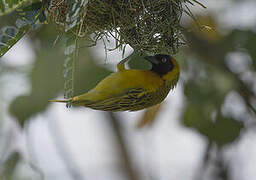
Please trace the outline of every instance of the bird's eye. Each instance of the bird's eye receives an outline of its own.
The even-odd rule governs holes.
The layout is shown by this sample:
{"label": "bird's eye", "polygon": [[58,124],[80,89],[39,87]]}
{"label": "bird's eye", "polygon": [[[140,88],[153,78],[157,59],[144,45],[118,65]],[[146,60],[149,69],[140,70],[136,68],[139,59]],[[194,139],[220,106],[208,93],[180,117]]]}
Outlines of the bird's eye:
{"label": "bird's eye", "polygon": [[165,58],[163,58],[162,61],[164,63],[166,63],[167,59]]}

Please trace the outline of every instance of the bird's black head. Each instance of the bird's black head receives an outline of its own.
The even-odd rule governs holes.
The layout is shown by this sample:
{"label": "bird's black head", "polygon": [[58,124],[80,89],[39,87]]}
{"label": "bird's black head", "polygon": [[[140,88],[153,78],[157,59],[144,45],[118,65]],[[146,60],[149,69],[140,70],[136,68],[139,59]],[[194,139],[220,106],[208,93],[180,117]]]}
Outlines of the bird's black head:
{"label": "bird's black head", "polygon": [[171,71],[174,67],[174,65],[172,61],[172,57],[168,55],[162,54],[157,54],[154,56],[146,56],[145,59],[149,61],[152,65],[152,67],[151,71],[155,72],[161,76],[166,74]]}

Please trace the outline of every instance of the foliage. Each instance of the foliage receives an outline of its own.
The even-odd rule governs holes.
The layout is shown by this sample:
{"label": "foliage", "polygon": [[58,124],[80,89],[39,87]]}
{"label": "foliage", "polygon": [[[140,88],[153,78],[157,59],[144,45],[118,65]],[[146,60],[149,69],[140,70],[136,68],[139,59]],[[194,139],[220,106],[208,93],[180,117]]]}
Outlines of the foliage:
{"label": "foliage", "polygon": [[[75,60],[77,57],[77,46],[76,37],[74,34],[70,33],[69,32],[66,36],[66,45],[64,53],[66,57],[64,63],[64,79],[65,77],[64,89],[65,93],[64,94],[64,98],[69,99],[67,98],[72,98],[74,95],[74,82],[73,82],[75,67]],[[68,102],[67,107],[72,106]]]}
{"label": "foliage", "polygon": [[213,142],[220,146],[233,142],[235,140],[237,140],[243,127],[243,123],[239,122],[235,119],[230,117],[226,117],[222,115],[221,107],[228,92],[229,92],[235,88],[235,85],[232,78],[220,72],[213,69],[208,68],[206,76],[202,78],[195,76],[198,79],[192,79],[188,81],[185,85],[184,92],[187,98],[187,105],[184,113],[184,117],[183,121],[184,125],[188,127],[195,128],[198,132],[207,137],[210,142]]}
{"label": "foliage", "polygon": [[[48,100],[54,98],[59,93],[63,86],[62,67],[63,61],[59,60],[64,58],[63,57],[60,52],[59,52],[49,46],[43,46],[41,50],[37,54],[37,58],[33,68],[30,74],[30,80],[32,88],[30,94],[17,97],[10,105],[10,113],[18,119],[19,123],[23,126],[26,120],[28,120],[32,116],[36,114],[45,110],[49,104]],[[53,59],[59,59],[58,61],[54,61]],[[23,106],[25,102],[26,106]],[[47,72],[45,71],[47,68]]]}
{"label": "foliage", "polygon": [[0,0],[0,16],[5,15],[12,12],[13,11],[19,7],[27,3],[31,2],[31,0]]}
{"label": "foliage", "polygon": [[[78,1],[66,0],[61,1],[55,0],[38,1],[22,0],[10,0],[8,1],[0,0],[1,14],[5,15],[17,9],[22,20],[18,19],[17,22],[22,22],[22,26],[14,27],[7,27],[2,30],[4,32],[0,36],[0,56],[4,55],[11,47],[31,29],[35,29],[38,25],[38,22],[46,22],[46,13],[49,14],[49,19],[56,23],[66,36],[66,47],[65,52],[66,58],[64,66],[64,75],[65,79],[64,88],[64,97],[69,98],[73,96],[74,88],[73,80],[75,61],[79,49],[78,39],[82,37],[91,45],[96,45],[99,40],[109,41],[109,37],[113,37],[116,41],[116,46],[114,49],[120,48],[124,53],[126,45],[129,45],[136,51],[152,53],[164,53],[175,54],[183,43],[180,22],[183,11],[192,17],[194,17],[186,4],[194,2],[204,7],[202,4],[195,0],[168,0],[160,1],[156,0],[152,1],[127,1],[119,0],[109,3],[109,1],[90,0],[82,0]],[[8,34],[10,29],[12,33]]]}
{"label": "foliage", "polygon": [[[18,41],[28,32],[33,47],[37,47],[39,42],[39,48],[35,48],[36,56],[32,71],[28,74],[31,91],[27,94],[16,97],[9,106],[9,111],[18,121],[22,127],[37,114],[45,112],[49,106],[48,100],[54,98],[64,89],[65,99],[88,91],[102,79],[112,72],[108,69],[97,64],[97,60],[88,48],[82,48],[82,45],[94,45],[100,40],[107,42],[110,37],[115,37],[116,45],[114,49],[119,48],[124,51],[126,43],[132,46],[135,50],[139,50],[128,63],[130,68],[149,69],[150,65],[141,58],[146,53],[154,53],[159,52],[176,53],[182,42],[180,38],[182,28],[178,25],[182,12],[191,13],[187,10],[183,11],[181,3],[186,1],[157,1],[154,7],[144,16],[143,12],[142,1],[126,1],[132,3],[122,4],[113,5],[104,1],[49,1],[45,3],[38,1],[8,1],[14,4],[2,6],[6,1],[0,1],[1,15],[14,15],[19,16],[14,24],[3,27],[0,34],[0,52],[2,56]],[[244,132],[248,130],[248,124],[254,124],[256,108],[254,103],[256,97],[255,86],[256,52],[255,44],[256,38],[256,33],[251,30],[234,29],[226,34],[213,34],[208,31],[185,32],[185,37],[190,46],[190,50],[184,48],[177,58],[182,68],[181,77],[179,84],[184,89],[185,103],[180,118],[182,125],[204,136],[211,146],[216,145],[219,151],[229,144],[239,141]],[[247,55],[251,64],[242,72],[237,73],[232,71],[232,67],[228,66],[228,53],[239,52]],[[227,96],[234,91],[243,103],[239,105],[245,107],[245,113],[238,117],[234,113],[226,114],[224,106]],[[156,120],[158,113],[167,105],[163,104],[152,109],[147,110],[140,120],[139,128]],[[166,14],[161,14],[174,2],[173,11],[178,10],[170,22],[166,20]],[[158,31],[149,32],[153,27],[157,27]],[[63,33],[65,38],[55,41],[57,37],[62,37]],[[117,11],[121,11],[123,16],[118,16]],[[42,25],[47,19],[50,24]],[[45,10],[50,14],[48,18],[45,14]],[[211,24],[212,29],[219,29]],[[247,78],[249,73],[253,78]],[[157,32],[161,35],[155,37]],[[177,23],[172,27],[173,22]],[[147,3],[143,5],[149,7]],[[161,23],[166,23],[163,27]]]}
{"label": "foliage", "polygon": [[[43,3],[39,2],[35,3],[32,3],[29,7],[21,8],[17,10],[20,17],[16,20],[15,25],[16,26],[7,26],[3,27],[0,31],[0,57],[1,57],[17,42],[32,28],[35,29],[37,25],[38,22],[42,22],[46,21],[46,17],[43,11],[42,10]],[[0,3],[3,7],[2,11],[6,13],[3,14],[5,14],[8,12],[10,12],[3,8],[5,7],[9,7],[14,9],[20,6],[20,3],[23,4],[22,1],[15,1],[9,0],[11,1],[6,1],[6,5],[2,0]]]}
{"label": "foliage", "polygon": [[243,52],[247,52],[250,56],[251,57],[254,68],[255,70],[256,68],[256,47],[254,46],[256,39],[256,34],[254,31],[250,30],[241,30],[235,29],[229,34],[228,35],[223,42],[223,43],[225,46],[226,47],[231,47],[231,50]]}

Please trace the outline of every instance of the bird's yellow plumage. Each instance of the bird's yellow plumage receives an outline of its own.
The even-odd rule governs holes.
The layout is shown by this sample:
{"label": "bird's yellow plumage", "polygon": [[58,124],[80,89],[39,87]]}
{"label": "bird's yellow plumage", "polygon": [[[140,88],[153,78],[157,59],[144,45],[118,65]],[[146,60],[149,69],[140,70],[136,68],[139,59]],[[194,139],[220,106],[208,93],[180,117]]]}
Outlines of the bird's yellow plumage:
{"label": "bird's yellow plumage", "polygon": [[70,102],[75,105],[88,107],[99,110],[108,111],[134,111],[143,109],[154,105],[159,103],[163,101],[168,94],[170,90],[175,86],[178,80],[179,76],[179,67],[177,61],[173,58],[167,55],[158,54],[158,55],[145,57],[152,63],[152,70],[147,70],[125,69],[123,64],[118,64],[118,72],[113,73],[104,79],[93,89],[88,92],[78,96],[72,98],[67,100],[52,100],[55,102]]}
{"label": "bird's yellow plumage", "polygon": [[156,90],[159,86],[163,85],[163,81],[159,76],[154,73],[150,71],[145,71],[137,70],[131,69],[133,70],[125,70],[114,73],[113,73],[101,81],[95,88],[91,90],[87,93],[76,97],[74,100],[84,99],[92,101],[97,101],[105,99],[114,95],[118,95],[129,89],[139,88],[143,88],[147,91],[152,91]]}

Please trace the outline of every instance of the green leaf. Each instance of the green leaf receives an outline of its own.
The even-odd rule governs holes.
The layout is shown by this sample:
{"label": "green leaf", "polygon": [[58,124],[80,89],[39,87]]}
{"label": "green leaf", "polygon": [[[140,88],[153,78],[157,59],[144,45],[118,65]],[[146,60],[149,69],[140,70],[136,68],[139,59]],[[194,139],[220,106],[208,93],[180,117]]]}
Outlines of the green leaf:
{"label": "green leaf", "polygon": [[254,31],[248,30],[234,30],[226,36],[225,37],[222,43],[226,46],[232,49],[238,50],[242,50],[242,51],[246,50],[250,55],[252,57],[254,69],[256,69],[256,48],[255,44],[256,40],[256,34]]}
{"label": "green leaf", "polygon": [[[86,59],[83,58],[83,61],[77,61],[81,58],[78,57],[77,50],[77,39],[76,35],[73,34],[69,32],[67,33],[66,34],[66,45],[64,53],[66,57],[64,61],[64,98],[68,99],[69,98],[74,97],[75,94],[81,94],[94,87],[101,80],[107,75],[111,72],[105,69],[106,68],[101,68],[94,63],[90,54],[87,50],[80,51],[81,54],[80,57],[86,57]],[[85,82],[84,78],[86,77],[90,77]],[[67,103],[67,107],[71,106]],[[80,67],[84,67],[81,70]]]}
{"label": "green leaf", "polygon": [[[64,57],[62,53],[61,48],[59,49],[48,47],[47,48],[47,44],[41,43],[44,45],[38,54],[38,57],[32,70],[29,77],[31,77],[30,81],[32,89],[30,94],[17,97],[10,105],[9,110],[12,115],[17,118],[22,127],[26,121],[38,113],[45,111],[49,104],[48,100],[53,99],[63,90],[63,78],[62,74]],[[98,82],[112,72],[108,70],[95,64],[93,58],[87,50],[82,50],[80,58],[77,59],[77,70],[75,73],[75,80],[76,88],[74,93],[78,95],[86,92],[90,89],[94,87]]]}
{"label": "green leaf", "polygon": [[212,115],[210,114],[214,112],[214,107],[208,106],[209,107],[201,106],[197,106],[193,104],[189,104],[186,108],[183,119],[183,122],[185,126],[196,129],[200,134],[207,136],[210,131],[213,130],[214,124],[210,117]]}
{"label": "green leaf", "polygon": [[85,49],[84,48],[81,52],[80,57],[82,57],[83,58],[79,58],[76,64],[76,68],[74,81],[75,86],[74,91],[74,95],[79,95],[85,93],[96,86],[100,81],[111,73],[111,71],[106,69],[106,68],[99,66],[94,62],[97,61],[91,54],[89,50]]}
{"label": "green leaf", "polygon": [[41,2],[37,2],[25,7],[17,10],[22,19],[32,26],[33,29],[36,29],[38,27],[39,23],[45,23],[47,19],[46,20],[46,15],[45,15],[43,7],[44,7],[44,3]]}
{"label": "green leaf", "polygon": [[59,49],[43,46],[37,54],[37,58],[33,68],[30,74],[30,80],[32,89],[30,94],[17,97],[10,105],[9,110],[12,115],[17,118],[22,127],[26,121],[31,117],[37,113],[45,111],[49,104],[48,100],[55,98],[60,91],[62,90],[63,86],[62,70],[63,60],[63,55],[61,54],[60,47]]}
{"label": "green leaf", "polygon": [[79,0],[81,1],[68,0],[69,10],[67,14],[66,15],[66,24],[65,31],[67,32],[71,29],[73,29],[76,25],[80,24],[81,17],[84,15],[80,14],[83,12],[85,6],[88,2],[88,0]]}
{"label": "green leaf", "polygon": [[16,22],[16,26],[18,27],[12,26],[7,26],[1,29],[0,38],[0,57],[1,57],[17,42],[30,30],[30,27],[26,22],[19,19]]}
{"label": "green leaf", "polygon": [[[31,91],[29,94],[19,96],[12,101],[9,107],[9,111],[11,115],[15,117],[22,127],[26,121],[37,114],[45,111],[49,105],[49,99],[55,99],[59,93],[63,90],[63,85],[64,81],[63,74],[63,66],[65,58],[63,53],[63,49],[64,39],[57,43],[54,48],[52,46],[58,34],[55,30],[55,26],[51,26],[50,24],[47,26],[42,26],[37,33],[37,41],[39,38],[40,42],[41,48],[36,54],[35,63],[31,72],[28,76],[30,77],[30,81]],[[75,73],[76,94],[80,94],[85,92],[95,86],[99,81],[111,72],[102,67],[97,66],[94,62],[94,60],[90,53],[87,49],[83,49],[80,56],[76,59],[77,69]],[[73,41],[67,41],[68,44]]]}
{"label": "green leaf", "polygon": [[[70,98],[74,96],[74,80],[73,82],[74,76],[75,66],[75,62],[77,58],[77,41],[76,43],[77,37],[72,33],[67,33],[66,36],[66,45],[64,53],[66,57],[64,61],[64,69],[63,73],[64,77],[64,98],[66,99]],[[70,104],[67,104],[67,106],[70,106]]]}
{"label": "green leaf", "polygon": [[0,0],[0,9],[1,11],[0,12],[5,12],[5,5],[3,1],[4,0]]}
{"label": "green leaf", "polygon": [[[195,73],[190,80],[185,83],[185,87],[184,92],[186,96],[187,100],[187,105],[185,109],[183,120],[184,125],[191,128],[195,129],[201,134],[207,137],[210,142],[215,142],[219,147],[232,142],[239,137],[240,132],[242,128],[242,124],[234,119],[221,116],[221,107],[225,98],[228,93],[236,87],[234,81],[227,73],[220,71],[214,67],[207,67],[204,72],[204,76],[202,71],[200,74],[200,68],[197,73],[203,77],[197,77]],[[195,64],[195,67],[199,67],[199,65]]]}
{"label": "green leaf", "polygon": [[[34,30],[38,25],[39,22],[44,22],[46,21],[46,17],[44,13],[41,9],[44,3],[40,2],[36,2],[25,8],[21,9],[19,9],[19,15],[22,17],[16,21],[16,26],[7,26],[1,29],[0,38],[0,57],[4,55],[9,49],[27,33],[31,28],[31,26]],[[15,2],[13,1],[9,1],[10,4]]]}
{"label": "green leaf", "polygon": [[222,146],[229,143],[234,142],[238,137],[239,139],[240,133],[241,131],[244,126],[243,127],[243,123],[231,118],[224,117],[220,115],[216,118],[216,122],[214,123],[214,127],[211,134],[209,132],[208,136],[212,141],[217,142],[215,143],[219,146]]}
{"label": "green leaf", "polygon": [[18,122],[22,127],[27,120],[37,114],[37,113],[44,112],[50,103],[49,102],[50,99],[55,99],[58,94],[63,90],[63,64],[64,60],[63,49],[63,41],[57,44],[53,47],[54,42],[58,33],[53,25],[49,24],[48,26],[42,26],[37,32],[37,37],[31,36],[32,40],[31,43],[35,42],[35,39],[40,41],[40,48],[36,53],[35,62],[31,71],[28,75],[30,84],[31,90],[29,94],[19,96],[14,99],[9,106],[9,110],[10,114],[16,118]]}
{"label": "green leaf", "polygon": [[35,64],[30,75],[30,79],[32,90],[30,94],[17,97],[10,105],[9,110],[12,115],[17,118],[22,127],[26,121],[31,117],[37,113],[45,111],[49,103],[48,100],[52,99],[57,96],[57,95],[61,90],[63,86],[63,80],[61,74],[63,61],[61,61],[62,58],[61,53],[56,50],[52,50],[49,48],[45,47],[40,50],[37,57]]}
{"label": "green leaf", "polygon": [[243,127],[243,123],[231,118],[224,117],[215,109],[209,104],[204,104],[201,106],[197,106],[193,104],[189,104],[186,109],[183,121],[184,125],[188,127],[196,129],[199,133],[207,137],[210,142],[214,142],[220,147],[226,144],[234,142],[237,138],[239,138],[240,133]]}
{"label": "green leaf", "polygon": [[13,4],[13,0],[5,0],[5,1],[9,8],[12,8]]}
{"label": "green leaf", "polygon": [[31,3],[31,0],[7,0],[3,1],[5,0],[0,0],[0,16],[2,16],[12,12],[17,9],[24,5]]}
{"label": "green leaf", "polygon": [[148,55],[146,54],[136,53],[136,54],[132,56],[128,63],[130,68],[135,69],[149,69],[151,68],[151,64],[146,60],[143,58]]}

